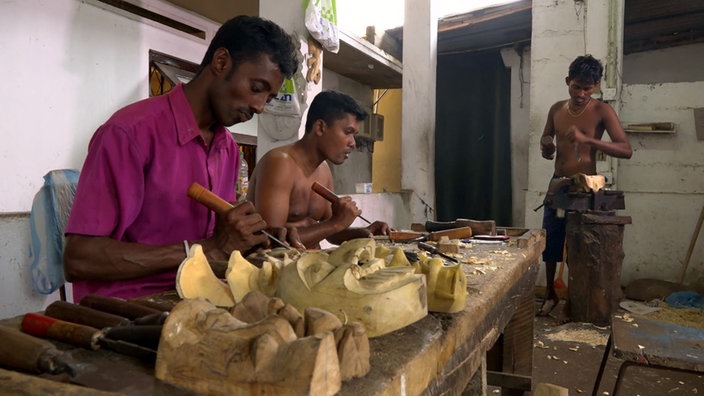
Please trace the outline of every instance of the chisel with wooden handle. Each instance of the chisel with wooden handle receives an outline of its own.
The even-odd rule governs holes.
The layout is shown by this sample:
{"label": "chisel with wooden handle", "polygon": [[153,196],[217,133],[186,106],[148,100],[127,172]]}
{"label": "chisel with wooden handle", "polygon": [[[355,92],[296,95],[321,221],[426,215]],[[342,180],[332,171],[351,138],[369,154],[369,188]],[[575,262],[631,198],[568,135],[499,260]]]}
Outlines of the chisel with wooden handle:
{"label": "chisel with wooden handle", "polygon": [[[233,208],[233,205],[223,199],[214,193],[198,183],[193,182],[189,188],[187,193],[189,197],[204,205],[218,214],[222,214]],[[280,240],[264,230],[261,230],[261,233],[267,236],[270,240],[287,249],[293,249],[290,245]]]}
{"label": "chisel with wooden handle", "polygon": [[5,368],[33,373],[43,373],[56,374],[67,372],[74,376],[75,370],[73,366],[70,362],[70,355],[57,349],[51,342],[45,340],[39,339],[15,329],[0,325],[0,365]]}
{"label": "chisel with wooden handle", "polygon": [[133,320],[150,315],[157,315],[163,313],[164,311],[138,304],[133,303],[126,300],[114,297],[102,296],[94,294],[88,294],[82,298],[79,305],[91,308],[104,312],[113,314]]}
{"label": "chisel with wooden handle", "polygon": [[[325,199],[331,203],[333,203],[339,200],[339,196],[335,194],[335,193],[324,186],[317,182],[314,182],[311,187],[312,190]],[[369,224],[373,224],[365,218],[360,214],[357,217]]]}
{"label": "chisel with wooden handle", "polygon": [[393,242],[407,243],[410,242],[420,242],[428,240],[438,242],[442,237],[446,237],[449,239],[462,239],[472,237],[472,231],[470,227],[460,227],[458,228],[450,229],[428,233],[424,233],[408,231],[391,231],[389,234],[389,239]]}
{"label": "chisel with wooden handle", "polygon": [[[110,327],[116,327],[136,325],[156,325],[163,324],[169,313],[156,311],[132,320],[123,316],[113,314],[82,305],[75,304],[62,301],[55,301],[46,307],[44,315],[72,323],[88,326],[98,329]],[[95,302],[95,299],[90,300]]]}
{"label": "chisel with wooden handle", "polygon": [[101,330],[88,326],[72,323],[35,313],[26,313],[23,318],[21,327],[23,332],[38,337],[52,339],[91,350],[97,350],[102,346],[120,353],[152,360],[156,358],[156,351],[163,326],[159,325],[145,326],[133,326],[106,328]]}
{"label": "chisel with wooden handle", "polygon": [[437,248],[434,246],[424,242],[419,242],[418,244],[418,248],[422,250],[426,251],[432,254],[436,254],[439,255],[447,260],[457,263],[459,263],[459,260],[442,252]]}

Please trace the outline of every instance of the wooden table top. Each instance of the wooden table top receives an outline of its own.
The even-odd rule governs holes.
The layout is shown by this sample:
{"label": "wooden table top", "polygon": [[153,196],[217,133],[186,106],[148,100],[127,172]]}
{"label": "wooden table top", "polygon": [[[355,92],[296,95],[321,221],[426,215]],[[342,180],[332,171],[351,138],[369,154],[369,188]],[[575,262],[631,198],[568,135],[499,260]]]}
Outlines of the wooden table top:
{"label": "wooden table top", "polygon": [[[533,276],[526,285],[532,289],[540,255],[545,245],[545,234],[543,230],[527,230],[523,235],[511,238],[507,245],[474,244],[462,252],[472,261],[479,264],[463,264],[463,270],[467,276],[468,292],[467,305],[463,311],[455,314],[431,313],[421,320],[397,331],[370,340],[371,356],[371,371],[365,377],[343,382],[340,395],[374,394],[378,395],[421,394],[429,388],[442,389],[443,377],[450,377],[455,367],[460,367],[472,352],[485,352],[499,336],[507,319],[499,319],[501,313],[514,309],[511,292],[523,277],[532,271]],[[148,367],[132,358],[103,350],[94,351],[78,350],[74,354],[94,375],[78,379],[84,383],[88,377],[89,386],[122,394],[166,394],[173,396],[190,393],[157,381],[153,376],[153,367]],[[42,374],[41,377],[67,382],[72,380],[65,375],[61,376]],[[19,327],[20,317],[1,321],[6,325]],[[19,380],[7,380],[0,376],[0,388]],[[471,366],[475,371],[479,363]]]}

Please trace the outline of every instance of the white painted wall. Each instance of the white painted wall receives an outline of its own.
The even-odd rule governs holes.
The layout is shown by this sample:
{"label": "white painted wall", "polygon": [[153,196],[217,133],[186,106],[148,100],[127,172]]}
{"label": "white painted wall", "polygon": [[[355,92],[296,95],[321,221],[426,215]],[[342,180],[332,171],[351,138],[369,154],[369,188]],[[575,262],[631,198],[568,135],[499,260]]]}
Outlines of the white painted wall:
{"label": "white painted wall", "polygon": [[190,18],[191,23],[208,33],[205,41],[153,23],[141,23],[92,0],[23,0],[0,3],[0,46],[3,50],[3,61],[0,66],[4,79],[0,116],[5,143],[0,146],[0,169],[5,169],[0,199],[0,318],[41,309],[57,297],[37,295],[32,289],[28,268],[28,215],[34,195],[43,183],[43,175],[53,168],[80,168],[86,154],[87,144],[95,129],[119,107],[148,96],[148,53],[150,49],[199,63],[216,28],[213,22],[187,14],[156,0],[145,2],[166,12],[173,18]]}
{"label": "white painted wall", "polygon": [[526,209],[525,204],[526,191],[528,186],[528,158],[531,147],[529,143],[528,124],[530,104],[530,66],[531,62],[530,47],[526,47],[519,50],[512,48],[505,48],[501,52],[504,65],[511,70],[511,112],[510,129],[511,145],[512,200],[513,206],[512,211],[513,227],[524,227]]}
{"label": "white painted wall", "polygon": [[[676,83],[662,83],[624,86],[620,119],[631,122],[649,122],[666,121],[676,123],[676,134],[629,133],[629,139],[634,150],[633,158],[619,163],[619,187],[626,193],[626,213],[632,216],[633,224],[626,227],[624,242],[625,257],[622,281],[625,285],[637,278],[652,278],[677,281],[699,215],[704,205],[704,141],[697,141],[692,108],[704,107],[704,80]],[[685,283],[691,283],[699,279],[704,280],[704,233],[700,233],[698,241],[690,261]],[[700,49],[697,62],[704,60]],[[668,75],[672,70],[664,70],[663,74]]]}

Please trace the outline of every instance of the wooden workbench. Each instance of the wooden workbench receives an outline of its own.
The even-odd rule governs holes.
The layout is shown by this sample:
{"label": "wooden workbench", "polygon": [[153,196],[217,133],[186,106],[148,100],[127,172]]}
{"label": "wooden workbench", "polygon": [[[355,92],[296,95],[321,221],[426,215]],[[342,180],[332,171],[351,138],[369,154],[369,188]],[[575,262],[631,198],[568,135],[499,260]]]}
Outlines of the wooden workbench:
{"label": "wooden workbench", "polygon": [[[342,383],[341,395],[382,395],[461,394],[477,372],[480,390],[486,387],[487,377],[490,384],[504,387],[504,394],[523,393],[517,389],[529,387],[532,369],[533,317],[534,313],[533,290],[539,267],[540,255],[545,245],[544,230],[529,230],[504,245],[475,244],[462,252],[477,264],[462,264],[467,277],[469,297],[464,311],[454,314],[430,314],[422,320],[392,333],[370,340],[371,354],[371,372],[364,377]],[[186,394],[153,378],[153,369],[131,358],[108,351],[78,351],[73,356],[86,361],[86,366],[93,368],[92,376],[82,376],[79,382],[122,394],[167,394],[171,396]],[[0,374],[0,389],[20,385],[21,379]],[[44,378],[69,381],[66,375],[54,376],[43,374]],[[5,323],[19,323],[16,318]]]}

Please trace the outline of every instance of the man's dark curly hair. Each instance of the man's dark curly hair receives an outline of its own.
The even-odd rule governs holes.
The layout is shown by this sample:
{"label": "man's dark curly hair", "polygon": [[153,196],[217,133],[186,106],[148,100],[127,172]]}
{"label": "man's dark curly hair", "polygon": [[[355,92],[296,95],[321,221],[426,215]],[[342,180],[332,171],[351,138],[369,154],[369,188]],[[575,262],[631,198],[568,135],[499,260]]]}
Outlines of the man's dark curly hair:
{"label": "man's dark curly hair", "polygon": [[311,103],[307,116],[305,128],[305,133],[311,132],[314,122],[321,118],[327,125],[331,125],[335,120],[342,119],[348,114],[353,115],[358,121],[362,121],[368,116],[366,112],[355,99],[348,95],[334,90],[326,90],[317,94]]}
{"label": "man's dark curly hair", "polygon": [[597,84],[601,80],[603,72],[603,67],[600,61],[588,54],[586,55],[577,57],[569,66],[568,77],[571,80],[575,79],[587,83]]}
{"label": "man's dark curly hair", "polygon": [[211,61],[216,50],[222,47],[228,50],[234,65],[233,72],[243,61],[255,61],[263,54],[269,55],[273,62],[277,64],[285,77],[291,77],[296,71],[298,67],[297,51],[290,35],[285,32],[281,27],[269,20],[258,17],[246,16],[242,15],[233,18],[224,23],[218,30],[207,49],[200,67],[199,72],[205,68]]}

